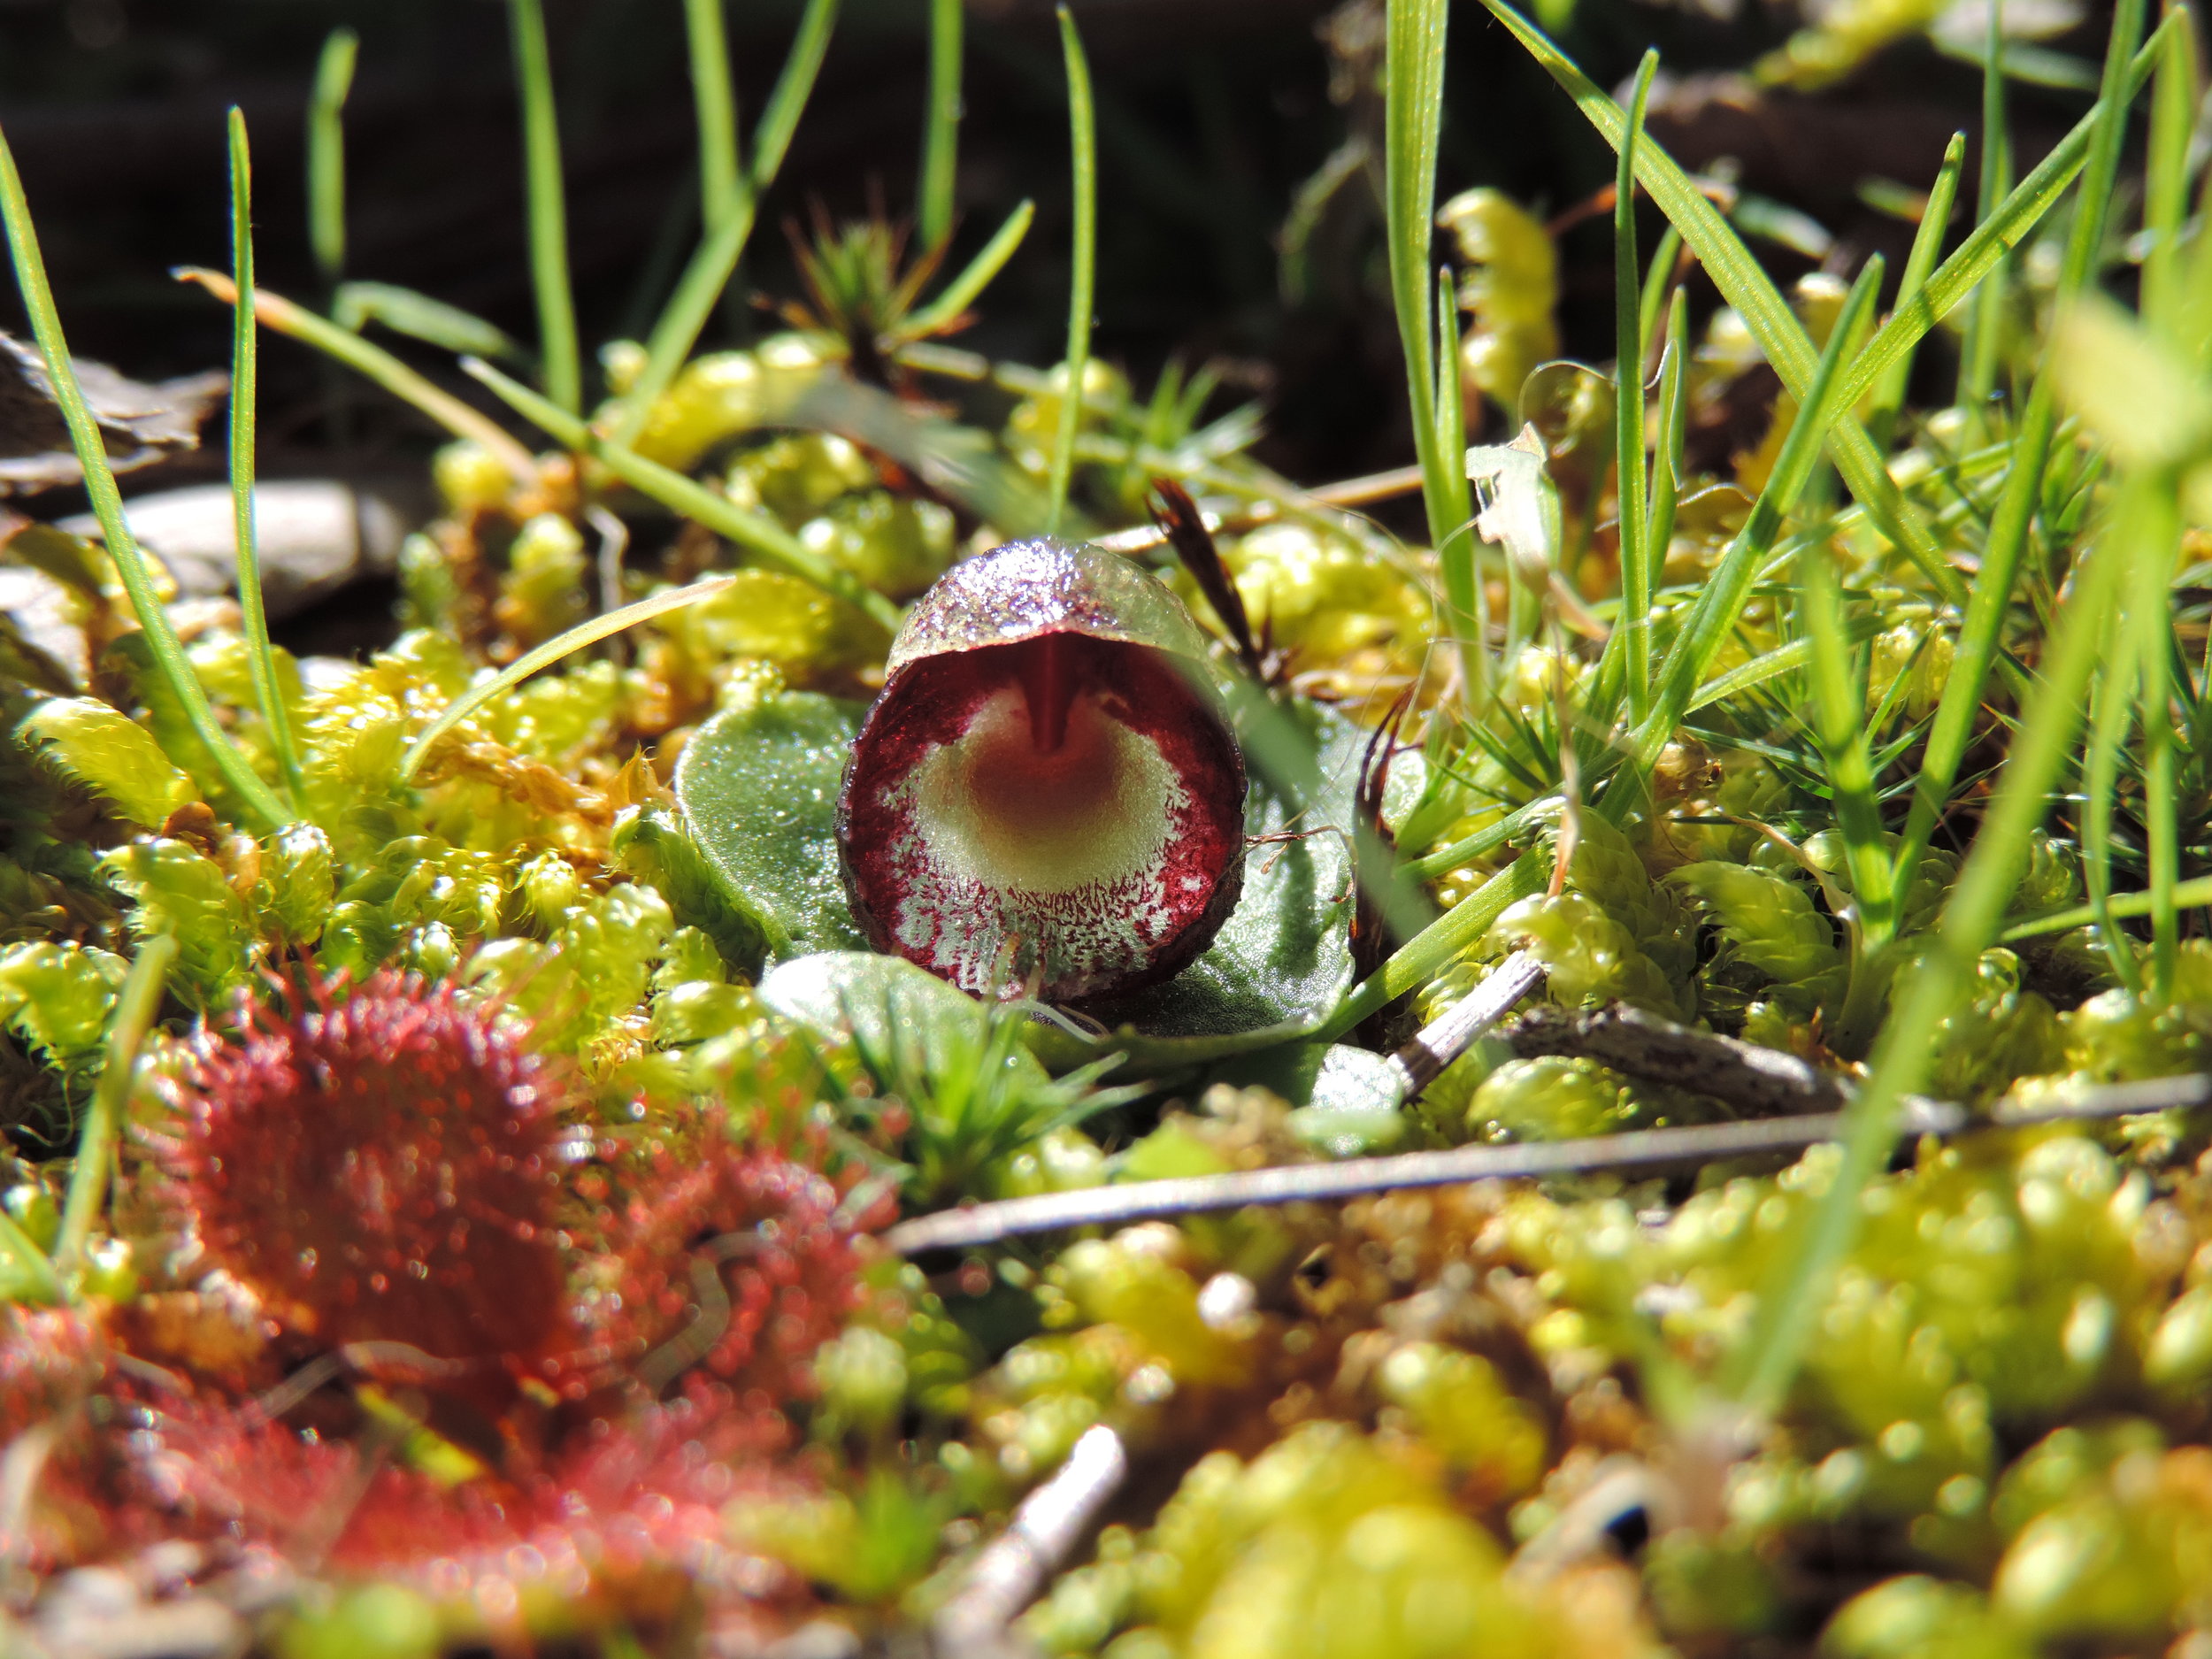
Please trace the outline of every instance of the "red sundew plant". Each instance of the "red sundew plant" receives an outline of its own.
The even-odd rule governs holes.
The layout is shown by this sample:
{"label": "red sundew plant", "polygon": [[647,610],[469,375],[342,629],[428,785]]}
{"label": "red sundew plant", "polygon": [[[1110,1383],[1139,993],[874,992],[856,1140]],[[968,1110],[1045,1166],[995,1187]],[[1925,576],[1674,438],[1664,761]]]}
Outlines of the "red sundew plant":
{"label": "red sundew plant", "polygon": [[348,995],[330,981],[302,987],[308,1007],[289,1019],[242,1002],[233,1039],[203,1031],[169,1091],[174,1118],[151,1139],[175,1198],[206,1257],[250,1289],[280,1326],[331,1348],[357,1344],[367,1369],[413,1352],[438,1363],[528,1369],[573,1346],[566,1315],[567,1250],[554,1225],[558,1199],[556,1146],[564,1106],[561,1079],[492,1009],[462,1003],[450,987],[385,972]]}

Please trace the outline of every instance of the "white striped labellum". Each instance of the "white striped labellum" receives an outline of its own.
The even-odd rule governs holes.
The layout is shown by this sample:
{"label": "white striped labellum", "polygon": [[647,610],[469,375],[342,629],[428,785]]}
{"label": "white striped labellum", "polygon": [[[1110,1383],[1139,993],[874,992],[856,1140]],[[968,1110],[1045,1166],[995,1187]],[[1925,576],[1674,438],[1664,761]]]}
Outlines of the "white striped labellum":
{"label": "white striped labellum", "polygon": [[1233,908],[1242,884],[1245,779],[1241,757],[1206,673],[1206,640],[1175,595],[1133,563],[1097,548],[1041,539],[1009,544],[955,566],[914,607],[892,646],[885,689],[862,726],[842,780],[837,824],[841,859],[854,915],[877,949],[903,956],[975,995],[1077,1002],[1136,988],[1170,978],[1207,946]]}

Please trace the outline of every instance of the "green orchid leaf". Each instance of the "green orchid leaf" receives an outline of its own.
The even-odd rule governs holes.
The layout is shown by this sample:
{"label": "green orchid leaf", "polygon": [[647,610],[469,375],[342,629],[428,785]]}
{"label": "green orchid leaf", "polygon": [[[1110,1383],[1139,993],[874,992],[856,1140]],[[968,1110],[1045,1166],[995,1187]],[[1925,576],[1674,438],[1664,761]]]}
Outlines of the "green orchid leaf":
{"label": "green orchid leaf", "polygon": [[813,694],[784,693],[722,714],[705,724],[685,749],[674,778],[675,792],[692,838],[727,902],[761,933],[769,957],[784,958],[815,950],[857,949],[864,943],[851,918],[840,872],[835,837],[836,803],[845,763],[863,712],[859,706]]}

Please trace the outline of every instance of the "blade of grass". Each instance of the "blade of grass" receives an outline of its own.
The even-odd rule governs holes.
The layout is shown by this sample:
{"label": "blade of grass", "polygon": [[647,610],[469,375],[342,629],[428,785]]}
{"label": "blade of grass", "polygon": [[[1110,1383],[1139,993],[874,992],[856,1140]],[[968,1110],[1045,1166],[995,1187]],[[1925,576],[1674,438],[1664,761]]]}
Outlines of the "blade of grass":
{"label": "blade of grass", "polygon": [[[2032,917],[2008,926],[1999,935],[1998,943],[2009,944],[2099,922],[2096,904],[2085,903]],[[2147,890],[2111,896],[2105,909],[2114,919],[2149,915],[2161,896]],[[2176,882],[2171,890],[2171,901],[2181,909],[2212,906],[2212,875]]]}
{"label": "blade of grass", "polygon": [[900,340],[919,339],[947,328],[967,310],[1017,250],[1034,219],[1033,202],[1024,200],[979,252],[928,304],[909,314],[895,333]]}
{"label": "blade of grass", "polygon": [[4,217],[18,282],[54,396],[63,413],[104,537],[161,676],[226,781],[265,829],[281,828],[295,816],[257,775],[223,731],[153,587],[151,574],[128,528],[102,435],[84,401],[50,291],[36,234],[11,147],[0,134],[0,217]]}
{"label": "blade of grass", "polygon": [[2026,237],[2085,167],[2090,157],[2093,138],[2106,124],[2106,112],[2116,107],[2124,122],[2126,108],[2150,81],[2168,33],[2186,27],[2189,14],[2177,8],[2127,63],[2116,98],[2105,95],[2020,182],[1981,216],[1974,229],[1939,266],[1911,304],[1900,304],[1851,367],[1845,385],[1854,401],[1964,298]]}
{"label": "blade of grass", "polygon": [[[1770,474],[1741,531],[1732,540],[1659,669],[1652,711],[1631,734],[1630,777],[1645,776],[1670,741],[1699,687],[1732,630],[1758,571],[1778,536],[1787,515],[1819,460],[1824,438],[1831,439],[1842,424],[1844,405],[1839,388],[1841,360],[1857,325],[1869,314],[1880,284],[1883,265],[1878,255],[1870,257],[1845,302]],[[1608,803],[1636,792],[1609,793]]]}
{"label": "blade of grass", "polygon": [[758,202],[775,178],[825,56],[839,0],[808,0],[792,45],[754,136],[753,162],[737,206],[703,239],[646,340],[647,359],[626,396],[610,434],[616,445],[627,449],[642,429],[654,403],[680,371],[733,274],[757,221]]}
{"label": "blade of grass", "polygon": [[702,224],[710,234],[736,210],[748,184],[741,169],[736,106],[721,0],[685,0],[687,43],[698,141]]}
{"label": "blade of grass", "polygon": [[1071,12],[1064,4],[1057,8],[1066,80],[1071,136],[1072,190],[1072,238],[1071,288],[1064,369],[1065,376],[1049,467],[1047,534],[1056,532],[1064,511],[1071,475],[1075,441],[1081,417],[1094,292],[1096,222],[1095,123],[1087,63]]}
{"label": "blade of grass", "polygon": [[1647,528],[1644,534],[1653,587],[1662,580],[1674,527],[1682,474],[1687,418],[1686,371],[1689,351],[1686,295],[1678,288],[1669,310],[1667,345],[1661,361],[1659,430],[1652,460]]}
{"label": "blade of grass", "polygon": [[[1999,660],[2004,626],[2041,495],[2057,421],[2055,383],[2047,350],[2012,442],[2010,460],[1960,627],[1954,659],[1930,733],[1896,860],[1896,890],[1909,891],[1969,747],[1988,675]],[[2105,65],[2103,88],[2082,174],[2079,202],[2057,285],[2055,304],[2061,310],[2094,278],[2125,128],[2131,51],[2142,21],[2145,0],[2119,0]]]}
{"label": "blade of grass", "polygon": [[[1977,204],[1977,227],[1987,223],[2012,188],[2013,157],[2002,68],[2003,0],[1990,0],[1986,25],[1981,110],[1983,140]],[[1961,352],[1956,402],[1970,413],[1970,430],[1978,431],[1985,405],[1994,391],[2002,338],[2003,310],[2010,276],[2009,260],[2001,258],[1973,292]]]}
{"label": "blade of grass", "polygon": [[2110,907],[2113,821],[2120,758],[2134,710],[2137,635],[2123,624],[2101,663],[2090,691],[2089,738],[2084,767],[2081,828],[2088,907],[2118,985],[2131,995],[2140,996],[2143,988],[2139,967],[2131,940],[2114,926]]}
{"label": "blade of grass", "polygon": [[895,630],[902,618],[898,607],[846,572],[811,553],[773,518],[744,509],[680,472],[655,463],[593,433],[583,422],[480,359],[464,359],[463,369],[562,445],[597,461],[640,493],[757,554],[764,562],[852,604],[887,629]]}
{"label": "blade of grass", "polygon": [[562,408],[574,413],[581,407],[581,368],[570,274],[564,182],[549,58],[541,0],[509,0],[513,49],[521,97],[530,261],[541,336],[541,373],[549,396]]}
{"label": "blade of grass", "polygon": [[1640,726],[1648,714],[1650,699],[1650,608],[1655,573],[1647,539],[1643,370],[1642,289],[1635,225],[1635,165],[1651,83],[1658,67],[1659,53],[1651,48],[1640,62],[1617,170],[1614,236],[1617,345],[1616,454],[1623,626],[1625,632],[1627,711],[1631,726]]}
{"label": "blade of grass", "polygon": [[355,73],[359,38],[354,30],[343,27],[332,31],[321,50],[310,103],[307,127],[308,206],[311,245],[317,268],[326,285],[335,284],[343,273],[346,250],[345,170],[342,114]]}
{"label": "blade of grass", "polygon": [[1550,872],[1550,859],[1524,855],[1490,879],[1387,958],[1379,969],[1352,990],[1313,1036],[1313,1041],[1335,1041],[1399,998],[1427,983],[1446,965],[1474,945],[1511,903],[1543,891]]}
{"label": "blade of grass", "polygon": [[[1909,305],[1922,290],[1937,260],[1953,212],[1964,159],[1966,134],[1960,132],[1953,135],[1928,196],[1900,283],[1898,305]],[[1886,448],[1906,397],[1916,346],[1904,353],[1874,382],[1867,423],[1870,436],[1878,448]]]}
{"label": "blade of grass", "polygon": [[173,936],[157,935],[143,941],[119,993],[108,1025],[104,1062],[77,1149],[53,1257],[54,1268],[65,1284],[80,1268],[96,1222],[104,1206],[141,1048],[160,1005],[167,967],[180,948]]}
{"label": "blade of grass", "polygon": [[[1447,603],[1444,633],[1457,642],[1457,653],[1471,708],[1486,705],[1495,677],[1489,650],[1488,606],[1478,565],[1479,552],[1471,516],[1438,551]],[[1463,457],[1467,451],[1464,404],[1459,376],[1460,343],[1456,286],[1448,265],[1438,270],[1436,332],[1439,348],[1433,402],[1439,427],[1435,442],[1440,455]]]}
{"label": "blade of grass", "polygon": [[295,805],[304,798],[303,776],[275,668],[264,605],[257,544],[255,504],[257,342],[252,296],[254,292],[250,158],[243,113],[234,105],[228,114],[228,130],[234,284],[242,300],[234,309],[234,349],[229,422],[229,472],[233,497],[238,597],[251,680],[287,795]]}
{"label": "blade of grass", "polygon": [[[1647,142],[1639,146],[1634,169],[1645,189],[1681,234],[1727,301],[1740,314],[1792,396],[1803,404],[1819,355],[1783,295],[1717,208],[1662,146]],[[1845,412],[1830,439],[1838,469],[1882,533],[1905,552],[1948,603],[1963,603],[1965,587],[1886,470],[1885,461],[1856,419]],[[1617,150],[1625,141],[1626,114],[1546,36],[1503,0],[1482,2],[1568,94],[1602,137]],[[1848,412],[1865,388],[1849,387],[1839,407]]]}
{"label": "blade of grass", "polygon": [[373,321],[405,336],[454,352],[525,364],[530,359],[526,349],[488,320],[409,288],[380,282],[356,281],[340,284],[333,297],[329,318],[340,327],[357,334]]}
{"label": "blade of grass", "polygon": [[[438,387],[380,347],[270,291],[256,289],[254,305],[257,323],[313,347],[352,368],[459,437],[479,444],[500,462],[519,485],[530,483],[536,478],[536,462],[528,449],[487,416]],[[181,267],[172,273],[178,280],[199,285],[226,304],[236,304],[239,293],[228,275],[202,268]]]}
{"label": "blade of grass", "polygon": [[701,602],[731,588],[735,578],[722,574],[657,595],[590,618],[525,654],[492,678],[472,686],[446,706],[403,756],[397,775],[402,782],[409,781],[436,742],[480,707],[540,671],[594,643],[644,621]]}
{"label": "blade of grass", "polygon": [[1452,633],[1464,641],[1471,629],[1474,604],[1472,543],[1458,533],[1472,518],[1469,487],[1461,455],[1440,452],[1435,399],[1439,380],[1431,290],[1431,250],[1438,149],[1443,116],[1442,87],[1448,17],[1447,0],[1388,0],[1386,31],[1386,209],[1389,273],[1405,365],[1429,534],[1440,557]]}
{"label": "blade of grass", "polygon": [[1647,273],[1640,303],[1640,333],[1648,352],[1650,343],[1657,337],[1663,309],[1669,304],[1669,295],[1674,288],[1673,273],[1680,260],[1683,244],[1680,230],[1671,222],[1665,227]]}
{"label": "blade of grass", "polygon": [[1832,1276],[1856,1233],[1864,1188],[1887,1156],[1901,1107],[1925,1081],[1939,1028],[1969,989],[1981,952],[1995,936],[2026,863],[2031,836],[2047,811],[2050,793],[2067,763],[2085,690],[2116,599],[2126,555],[2144,535],[2146,504],[2124,485],[2110,541],[2089,553],[2059,614],[1990,807],[1927,949],[1893,995],[1864,1084],[1845,1117],[1842,1155],[1809,1226],[1778,1258],[1760,1294],[1752,1325],[1728,1371],[1728,1392],[1753,1420],[1769,1419],[1786,1398],[1827,1298]]}
{"label": "blade of grass", "polygon": [[962,114],[963,36],[963,0],[930,0],[928,103],[918,196],[918,230],[921,249],[931,251],[943,245],[951,234],[955,203],[958,130]]}

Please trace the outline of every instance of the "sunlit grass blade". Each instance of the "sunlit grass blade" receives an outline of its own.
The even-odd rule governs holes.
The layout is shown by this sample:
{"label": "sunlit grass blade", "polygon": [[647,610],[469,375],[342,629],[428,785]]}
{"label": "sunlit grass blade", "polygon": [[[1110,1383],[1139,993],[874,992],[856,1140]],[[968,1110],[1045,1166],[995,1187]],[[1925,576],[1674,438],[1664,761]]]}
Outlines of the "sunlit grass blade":
{"label": "sunlit grass blade", "polygon": [[1646,52],[1638,70],[1624,136],[1617,155],[1614,234],[1616,325],[1616,459],[1622,611],[1621,625],[1625,633],[1626,702],[1630,724],[1640,726],[1650,711],[1650,616],[1654,570],[1647,541],[1645,442],[1643,297],[1635,225],[1635,158],[1641,139],[1647,100],[1660,59],[1655,48]]}
{"label": "sunlit grass blade", "polygon": [[[1635,173],[1743,320],[1792,396],[1803,403],[1820,356],[1782,293],[1721,213],[1662,146],[1647,141],[1638,147]],[[1885,460],[1854,416],[1840,416],[1829,442],[1844,480],[1885,535],[1900,547],[1948,602],[1962,603],[1965,587],[1887,472]],[[1627,115],[1545,35],[1503,0],[1483,3],[1567,93],[1602,137],[1617,150],[1625,138]],[[1864,385],[1847,386],[1838,407],[1847,412],[1864,391]]]}
{"label": "sunlit grass blade", "polygon": [[[2098,922],[2097,905],[2084,903],[2024,918],[2005,928],[1997,942],[2009,944]],[[2111,896],[2103,909],[2113,919],[2148,916],[2162,896],[2146,890]],[[2180,909],[2212,906],[2212,876],[2194,878],[2175,883],[2170,891],[2171,902]]]}
{"label": "sunlit grass blade", "polygon": [[[2013,438],[2005,480],[1960,626],[1953,664],[1933,721],[1896,861],[1898,890],[1909,889],[1968,749],[1988,676],[1998,661],[2016,578],[2043,496],[2044,477],[2056,426],[2056,382],[2046,355]],[[2060,273],[2056,298],[2061,306],[2093,280],[2126,124],[2126,88],[2142,55],[2129,56],[2141,26],[2144,0],[2120,0],[2106,62],[2104,85],[2085,152],[2080,198]],[[1863,365],[1876,349],[1870,345],[1859,360]]]}
{"label": "sunlit grass blade", "polygon": [[939,249],[949,236],[953,222],[959,121],[962,118],[963,40],[963,0],[930,0],[929,87],[924,142],[918,192],[918,234],[923,250]]}
{"label": "sunlit grass blade", "polygon": [[[1394,1001],[1430,982],[1444,967],[1471,948],[1514,902],[1542,892],[1550,873],[1550,860],[1524,854],[1395,951],[1372,975],[1354,988],[1315,1034],[1316,1041],[1337,1041]],[[1556,808],[1555,799],[1544,804]]]}
{"label": "sunlit grass blade", "polygon": [[233,495],[238,598],[252,685],[286,790],[295,804],[303,798],[303,781],[285,703],[278,682],[263,600],[255,509],[257,340],[252,297],[254,293],[250,159],[243,113],[234,105],[227,115],[234,286],[241,298],[234,309],[234,347],[229,429],[229,473]]}
{"label": "sunlit grass blade", "polygon": [[[1936,263],[1954,210],[1964,159],[1966,135],[1962,133],[1954,134],[1924,205],[1898,290],[1898,303],[1909,305],[1924,287]],[[1908,349],[1874,384],[1867,425],[1876,444],[1886,446],[1906,397],[1913,361],[1913,349]]]}
{"label": "sunlit grass blade", "polygon": [[412,339],[454,352],[522,364],[529,362],[528,350],[489,320],[409,288],[376,281],[352,281],[341,284],[333,296],[330,319],[341,327],[357,333],[372,322]]}
{"label": "sunlit grass blade", "polygon": [[1096,239],[1096,179],[1095,123],[1087,63],[1071,13],[1064,4],[1057,10],[1065,71],[1071,138],[1072,192],[1072,238],[1070,299],[1063,370],[1066,377],[1049,463],[1048,534],[1056,529],[1065,508],[1072,469],[1075,439],[1080,424],[1094,292]]}
{"label": "sunlit grass blade", "polygon": [[509,0],[512,41],[522,105],[529,254],[541,338],[541,374],[549,396],[561,407],[573,413],[581,408],[580,357],[571,281],[561,155],[549,60],[541,0]]}
{"label": "sunlit grass blade", "polygon": [[726,574],[703,580],[593,617],[522,656],[495,676],[469,688],[447,705],[403,756],[397,772],[402,782],[410,780],[438,741],[481,707],[541,670],[585,648],[642,622],[700,602],[728,588],[735,579]]}
{"label": "sunlit grass blade", "polygon": [[157,935],[143,941],[118,994],[106,1032],[104,1061],[76,1152],[52,1262],[65,1286],[79,1269],[105,1202],[141,1049],[160,1006],[168,966],[180,948],[173,936]]}
{"label": "sunlit grass blade", "polygon": [[626,448],[642,429],[655,401],[664,392],[692,351],[736,268],[757,221],[759,201],[775,178],[823,60],[836,14],[838,0],[808,0],[797,32],[767,106],[755,129],[752,163],[736,207],[709,232],[693,255],[648,337],[646,360],[625,397],[611,434],[615,444]]}
{"label": "sunlit grass blade", "polygon": [[2192,30],[2161,31],[2159,62],[2154,81],[2149,136],[2146,150],[2144,226],[2147,242],[2142,264],[2141,311],[2147,323],[2157,332],[2175,339],[2180,303],[2182,227],[2187,206],[2191,142],[2202,88],[2195,36]]}
{"label": "sunlit grass blade", "polygon": [[965,312],[1018,249],[1035,217],[1033,202],[1022,201],[982,250],[929,303],[909,314],[895,332],[900,339],[919,339],[948,327]]}
{"label": "sunlit grass blade", "polygon": [[1823,442],[1841,425],[1844,404],[1839,388],[1841,360],[1857,325],[1870,313],[1881,279],[1881,261],[1878,256],[1870,257],[1847,298],[1772,471],[1742,529],[1729,544],[1658,671],[1652,710],[1632,734],[1632,764],[1646,774],[1672,736],[1696,690],[1735,626],[1759,569],[1778,538],[1785,519],[1820,457]]}
{"label": "sunlit grass blade", "polygon": [[2116,982],[2131,995],[2142,993],[2142,980],[2133,941],[2114,926],[2110,905],[2113,852],[2112,835],[2121,757],[2134,713],[2137,634],[2123,623],[2111,641],[2091,686],[2088,741],[2083,764],[2083,803],[2080,827],[2088,908]]}
{"label": "sunlit grass blade", "polygon": [[[1989,0],[1985,27],[1981,107],[1982,140],[1976,219],[1978,229],[1990,222],[2013,188],[2013,155],[2003,73],[2003,0]],[[1994,391],[2003,335],[2003,311],[2010,284],[2010,262],[2001,255],[1972,293],[1960,352],[1956,399],[1978,430],[1984,407]]]}
{"label": "sunlit grass blade", "polygon": [[[253,305],[258,324],[306,343],[346,365],[411,405],[456,436],[480,445],[506,468],[518,483],[528,483],[536,476],[536,463],[530,451],[486,415],[443,390],[380,347],[270,291],[257,288]],[[238,292],[228,275],[196,267],[181,267],[173,273],[179,280],[200,285],[227,304],[236,304]]]}
{"label": "sunlit grass blade", "polygon": [[359,38],[353,29],[341,27],[328,36],[321,50],[311,98],[307,124],[308,210],[311,246],[318,271],[326,284],[334,284],[343,273],[347,243],[343,111],[355,73]]}
{"label": "sunlit grass blade", "polygon": [[480,359],[465,359],[462,367],[557,442],[596,460],[637,491],[755,553],[764,563],[804,580],[856,607],[887,629],[896,630],[902,614],[897,606],[842,570],[808,550],[772,517],[747,510],[672,469],[659,465],[593,433],[582,421]]}
{"label": "sunlit grass blade", "polygon": [[1683,245],[1680,231],[1671,222],[1665,227],[1646,274],[1640,303],[1640,337],[1644,341],[1647,352],[1660,328],[1663,310],[1668,307],[1670,294],[1675,290],[1674,273],[1680,261]]}
{"label": "sunlit grass blade", "polygon": [[222,730],[153,586],[152,576],[128,528],[102,435],[84,400],[55,306],[36,235],[11,146],[0,135],[0,217],[4,217],[18,283],[55,399],[60,408],[107,546],[161,676],[227,784],[266,829],[291,823],[294,816],[252,768]]}
{"label": "sunlit grass blade", "polygon": [[1661,363],[1658,429],[1652,463],[1645,543],[1653,588],[1662,580],[1673,533],[1684,465],[1688,402],[1686,376],[1690,350],[1686,294],[1677,288],[1669,310],[1667,343]]}
{"label": "sunlit grass blade", "polygon": [[[1479,570],[1478,541],[1471,521],[1465,521],[1436,549],[1445,602],[1444,633],[1457,642],[1457,653],[1471,708],[1486,705],[1494,678],[1489,649],[1488,609]],[[1438,425],[1436,445],[1440,455],[1463,457],[1466,451],[1465,411],[1459,374],[1460,343],[1456,288],[1449,265],[1439,267],[1436,302],[1437,361],[1433,403]]]}
{"label": "sunlit grass blade", "polygon": [[[1431,250],[1438,148],[1443,116],[1442,88],[1448,16],[1447,0],[1388,0],[1386,32],[1386,230],[1391,284],[1406,373],[1431,544],[1440,550],[1471,516],[1469,488],[1461,456],[1440,453],[1434,400],[1439,381],[1432,299]],[[1446,569],[1448,603],[1460,618],[1472,614],[1472,590],[1454,594],[1449,566]]]}
{"label": "sunlit grass blade", "polygon": [[2168,16],[2153,36],[2127,61],[2116,99],[2103,96],[2033,169],[1985,214],[1958,248],[1937,267],[1911,304],[1900,304],[1851,366],[1845,387],[1854,401],[1981,282],[2026,237],[2082,171],[2089,159],[2093,135],[2105,124],[2106,111],[2117,108],[2122,115],[2151,79],[2168,31],[2187,27],[2188,13],[2177,9]]}
{"label": "sunlit grass blade", "polygon": [[2050,794],[2068,763],[2085,691],[2117,595],[2124,561],[2119,550],[2132,544],[2142,527],[2143,503],[2124,496],[2115,514],[2114,537],[2086,557],[2056,621],[1991,804],[1927,948],[1893,996],[1864,1083],[1847,1115],[1841,1158],[1808,1229],[1778,1257],[1760,1293],[1753,1323],[1724,1380],[1728,1393],[1754,1422],[1770,1418],[1785,1402],[1827,1298],[1825,1287],[1857,1233],[1864,1187],[1890,1154],[1898,1110],[1927,1078],[1939,1028],[1969,988],[1980,953],[1995,937],[2028,857],[2031,836],[2047,813]]}
{"label": "sunlit grass blade", "polygon": [[741,166],[735,95],[731,71],[722,0],[685,0],[687,45],[698,142],[701,222],[710,234],[736,211],[742,194],[749,188]]}

